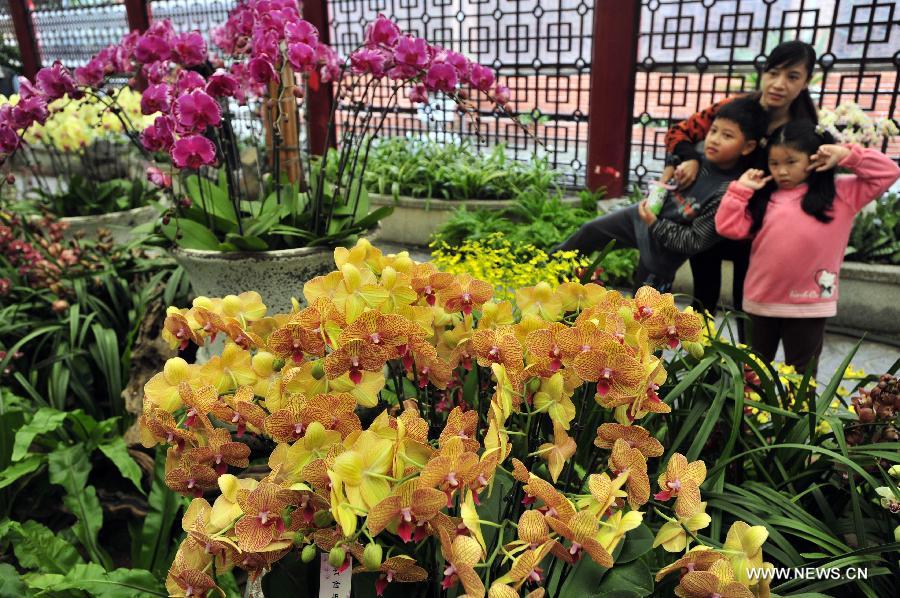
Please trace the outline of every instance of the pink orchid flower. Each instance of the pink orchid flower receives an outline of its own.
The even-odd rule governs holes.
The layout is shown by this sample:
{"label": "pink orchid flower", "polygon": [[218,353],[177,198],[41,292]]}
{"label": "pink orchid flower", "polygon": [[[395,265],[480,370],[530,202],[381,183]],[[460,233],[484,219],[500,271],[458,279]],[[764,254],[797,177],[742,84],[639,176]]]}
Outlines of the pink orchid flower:
{"label": "pink orchid flower", "polygon": [[171,156],[174,163],[178,168],[184,168],[196,170],[205,165],[212,165],[215,161],[215,150],[211,141],[200,135],[195,134],[184,137],[176,141],[171,150]]}
{"label": "pink orchid flower", "polygon": [[175,101],[173,112],[180,130],[187,132],[201,132],[210,126],[217,126],[221,121],[221,109],[218,103],[204,91],[197,89],[179,96]]}

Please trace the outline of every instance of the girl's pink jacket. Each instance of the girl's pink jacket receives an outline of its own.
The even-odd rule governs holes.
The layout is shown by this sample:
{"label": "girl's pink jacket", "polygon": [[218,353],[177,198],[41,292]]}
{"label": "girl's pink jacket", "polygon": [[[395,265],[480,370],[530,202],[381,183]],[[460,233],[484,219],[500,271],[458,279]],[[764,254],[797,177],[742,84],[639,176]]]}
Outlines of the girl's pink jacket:
{"label": "girl's pink jacket", "polygon": [[823,223],[801,210],[801,201],[807,190],[805,183],[791,190],[776,190],[772,195],[761,227],[754,236],[750,233],[751,221],[747,206],[754,192],[737,181],[732,182],[722,200],[715,217],[718,234],[731,239],[753,238],[749,268],[744,287],[743,309],[748,313],[761,316],[796,318],[830,317],[836,314],[839,286],[838,276],[849,239],[854,217],[866,204],[883,194],[900,176],[900,168],[889,158],[880,152],[850,144],[851,154],[838,165],[850,170],[854,174],[837,176],[835,180],[836,194],[833,206],[831,223]]}

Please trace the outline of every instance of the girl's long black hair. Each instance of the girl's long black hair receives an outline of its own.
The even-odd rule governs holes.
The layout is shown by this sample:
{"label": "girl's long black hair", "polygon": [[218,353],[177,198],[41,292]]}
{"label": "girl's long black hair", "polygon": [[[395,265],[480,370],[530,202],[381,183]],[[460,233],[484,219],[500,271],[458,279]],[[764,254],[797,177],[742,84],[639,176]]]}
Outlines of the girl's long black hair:
{"label": "girl's long black hair", "polygon": [[[818,134],[815,123],[805,120],[793,120],[777,129],[771,136],[767,148],[768,153],[775,146],[785,146],[812,156],[821,145],[835,143],[833,136],[826,131]],[[834,170],[830,169],[822,172],[812,171],[806,180],[807,192],[802,200],[801,207],[804,212],[825,223],[830,222],[833,218],[830,213],[832,209],[835,193]],[[775,181],[771,179],[764,187],[755,193],[748,204],[748,210],[752,219],[751,232],[757,232],[761,227],[771,195],[777,188]]]}

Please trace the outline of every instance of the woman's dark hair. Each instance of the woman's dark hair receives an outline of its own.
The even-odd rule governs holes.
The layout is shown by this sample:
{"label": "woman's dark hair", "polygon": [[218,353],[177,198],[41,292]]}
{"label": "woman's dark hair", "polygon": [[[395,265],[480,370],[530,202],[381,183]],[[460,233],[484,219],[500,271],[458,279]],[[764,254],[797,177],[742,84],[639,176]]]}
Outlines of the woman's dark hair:
{"label": "woman's dark hair", "polygon": [[[808,80],[813,76],[817,56],[815,49],[810,45],[801,41],[795,40],[782,43],[773,49],[769,54],[763,67],[763,72],[778,68],[784,68],[802,64],[806,68]],[[807,88],[804,88],[790,106],[790,114],[792,119],[805,119],[817,124],[818,116],[816,107]]]}
{"label": "woman's dark hair", "polygon": [[[784,146],[812,156],[822,144],[834,144],[834,138],[826,130],[818,134],[815,123],[805,120],[791,121],[774,131],[767,146],[767,152],[778,146]],[[807,192],[802,200],[801,207],[804,212],[825,223],[832,221],[831,211],[835,195],[834,169],[821,172],[812,171],[806,180]],[[761,228],[767,207],[772,194],[777,188],[775,181],[771,179],[765,186],[754,194],[748,205],[748,210],[752,219],[751,232],[756,232]]]}

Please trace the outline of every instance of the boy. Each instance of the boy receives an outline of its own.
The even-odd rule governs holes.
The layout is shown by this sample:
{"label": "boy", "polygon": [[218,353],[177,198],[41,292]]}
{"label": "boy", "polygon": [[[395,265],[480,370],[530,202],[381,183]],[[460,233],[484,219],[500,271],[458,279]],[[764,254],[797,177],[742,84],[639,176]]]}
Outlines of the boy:
{"label": "boy", "polygon": [[715,228],[715,215],[720,201],[730,182],[737,179],[746,167],[766,133],[768,117],[758,101],[748,98],[739,98],[721,107],[705,140],[704,154],[697,179],[689,188],[668,192],[658,217],[648,209],[646,200],[586,223],[568,239],[552,251],[576,250],[586,255],[603,248],[610,240],[616,240],[616,247],[637,247],[640,253],[638,268],[635,277],[635,287],[650,285],[662,292],[669,291],[677,269],[691,256],[712,247],[721,239]]}

